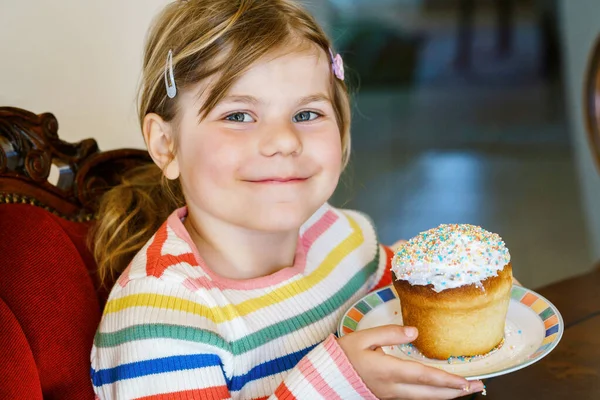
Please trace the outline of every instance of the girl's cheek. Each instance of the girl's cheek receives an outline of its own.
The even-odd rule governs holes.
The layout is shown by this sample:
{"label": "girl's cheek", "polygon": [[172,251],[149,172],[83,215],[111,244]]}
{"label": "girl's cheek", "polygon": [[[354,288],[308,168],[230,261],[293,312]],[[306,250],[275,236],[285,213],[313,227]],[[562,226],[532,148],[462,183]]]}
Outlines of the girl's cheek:
{"label": "girl's cheek", "polygon": [[333,165],[339,160],[341,165],[342,147],[341,140],[337,134],[328,135],[318,146],[318,147],[323,153],[323,158],[329,160]]}

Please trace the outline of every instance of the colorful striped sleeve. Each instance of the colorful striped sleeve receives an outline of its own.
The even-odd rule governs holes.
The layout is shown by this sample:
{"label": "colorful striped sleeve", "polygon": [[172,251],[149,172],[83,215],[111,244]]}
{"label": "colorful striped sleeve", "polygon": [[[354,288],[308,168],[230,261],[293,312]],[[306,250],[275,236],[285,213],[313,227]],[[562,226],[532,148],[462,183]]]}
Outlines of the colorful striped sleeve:
{"label": "colorful striped sleeve", "polygon": [[279,386],[274,394],[268,399],[272,400],[279,399],[334,399],[338,400],[345,399],[377,399],[367,387],[352,366],[342,349],[338,345],[334,335],[330,335],[325,341],[315,348],[301,360]]}
{"label": "colorful striped sleeve", "polygon": [[387,246],[379,244],[379,263],[378,268],[374,276],[373,282],[375,282],[374,286],[370,287],[368,291],[373,291],[392,284],[392,280],[391,263],[394,253],[392,249]]}
{"label": "colorful striped sleeve", "polygon": [[[221,336],[205,297],[189,291],[181,285],[169,283],[154,277],[130,280],[125,286],[116,288],[105,308],[104,316],[94,342],[92,357],[91,379],[98,399],[227,399],[239,397],[238,376],[234,374],[235,358],[248,356],[232,352],[229,342]],[[342,399],[375,398],[354,370],[334,336],[330,335],[327,339],[314,347],[292,365],[276,389],[264,392],[262,398],[279,399],[306,399],[325,398]],[[265,368],[265,362],[256,368]]]}

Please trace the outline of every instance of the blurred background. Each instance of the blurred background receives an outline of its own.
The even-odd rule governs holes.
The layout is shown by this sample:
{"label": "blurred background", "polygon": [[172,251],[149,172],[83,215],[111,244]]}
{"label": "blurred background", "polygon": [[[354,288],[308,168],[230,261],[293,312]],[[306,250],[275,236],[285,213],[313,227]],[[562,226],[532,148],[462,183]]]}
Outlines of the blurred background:
{"label": "blurred background", "polygon": [[[582,196],[566,96],[564,54],[561,39],[560,12],[584,2],[572,1],[560,8],[559,2],[551,0],[330,0],[327,8],[314,9],[330,32],[350,69],[351,84],[356,88],[352,161],[333,200],[335,205],[364,210],[373,219],[383,242],[391,243],[444,223],[467,223],[479,225],[502,236],[511,252],[515,274],[526,286],[537,287],[589,269],[593,259]],[[575,79],[574,92],[581,91],[583,74]],[[574,110],[573,118],[583,119],[581,110]],[[596,2],[596,15],[600,15],[600,2]]]}
{"label": "blurred background", "polygon": [[[600,179],[589,150],[583,121],[582,88],[589,52],[600,30],[600,0],[306,0],[306,5],[331,35],[348,68],[348,79],[354,91],[353,150],[351,162],[331,203],[364,211],[373,218],[383,242],[391,244],[443,223],[472,223],[502,235],[511,252],[516,277],[532,289],[586,271],[600,258]],[[139,78],[143,40],[150,20],[169,0],[107,0],[100,2],[65,0],[58,2],[9,0],[0,2],[0,105],[25,108],[36,113],[51,112],[58,117],[60,137],[71,142],[94,136],[103,150],[125,147],[144,147],[136,118],[135,91]]]}

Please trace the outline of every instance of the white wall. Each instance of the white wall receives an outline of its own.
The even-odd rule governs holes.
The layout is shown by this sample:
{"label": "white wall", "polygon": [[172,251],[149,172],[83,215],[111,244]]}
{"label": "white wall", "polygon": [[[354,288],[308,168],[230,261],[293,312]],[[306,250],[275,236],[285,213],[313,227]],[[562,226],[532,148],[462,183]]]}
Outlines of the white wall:
{"label": "white wall", "polygon": [[593,44],[596,38],[600,33],[600,0],[560,0],[561,32],[563,45],[565,70],[565,86],[568,99],[570,121],[575,154],[577,162],[587,224],[588,228],[593,260],[600,260],[600,175],[595,166],[589,146],[583,118],[583,81],[585,76],[588,58]]}
{"label": "white wall", "polygon": [[48,1],[44,0],[1,0],[0,5],[0,106],[14,106],[27,109],[36,113],[51,112],[57,116],[59,123],[59,135],[70,142],[90,137],[96,138],[102,150],[124,147],[145,147],[138,125],[135,106],[136,90],[140,74],[144,38],[151,19],[170,0],[111,0],[93,1],[71,0]]}
{"label": "white wall", "polygon": [[[169,0],[104,0],[100,1],[78,0],[0,0],[0,106],[16,106],[36,113],[51,112],[59,119],[59,136],[69,142],[94,137],[102,150],[127,147],[145,148],[137,120],[136,102],[136,90],[140,75],[144,39],[151,20]],[[307,0],[309,9],[327,29],[332,10],[326,0]]]}

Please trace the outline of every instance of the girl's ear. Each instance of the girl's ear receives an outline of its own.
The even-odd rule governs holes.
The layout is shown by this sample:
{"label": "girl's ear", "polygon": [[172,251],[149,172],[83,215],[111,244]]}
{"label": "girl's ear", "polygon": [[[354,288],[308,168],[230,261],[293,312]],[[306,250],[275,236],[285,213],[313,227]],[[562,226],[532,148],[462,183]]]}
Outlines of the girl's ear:
{"label": "girl's ear", "polygon": [[171,180],[177,179],[180,172],[176,156],[174,154],[175,146],[173,138],[173,132],[172,125],[164,120],[158,115],[154,113],[149,113],[144,117],[143,126],[143,134],[149,153],[153,160],[161,169],[165,177]]}

